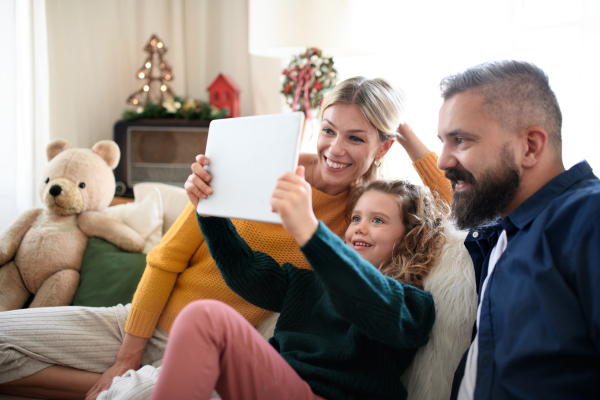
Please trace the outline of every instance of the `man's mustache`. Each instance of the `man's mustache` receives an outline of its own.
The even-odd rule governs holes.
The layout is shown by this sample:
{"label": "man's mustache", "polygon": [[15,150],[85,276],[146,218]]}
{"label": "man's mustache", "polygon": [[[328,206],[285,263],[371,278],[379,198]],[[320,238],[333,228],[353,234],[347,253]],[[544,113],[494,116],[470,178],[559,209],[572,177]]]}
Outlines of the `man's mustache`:
{"label": "man's mustache", "polygon": [[475,183],[475,178],[469,171],[459,169],[455,167],[449,169],[445,171],[445,175],[447,179],[448,179],[452,182],[453,188],[457,181],[463,181],[472,185],[476,184]]}

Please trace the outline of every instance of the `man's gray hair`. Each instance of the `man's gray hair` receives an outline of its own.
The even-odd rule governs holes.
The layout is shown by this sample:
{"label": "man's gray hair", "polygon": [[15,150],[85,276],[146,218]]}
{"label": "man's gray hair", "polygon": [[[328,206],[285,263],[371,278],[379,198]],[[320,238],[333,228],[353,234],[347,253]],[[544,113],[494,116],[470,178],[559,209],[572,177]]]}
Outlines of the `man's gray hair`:
{"label": "man's gray hair", "polygon": [[484,96],[484,109],[495,118],[503,129],[514,132],[533,126],[540,126],[547,131],[550,140],[559,156],[561,151],[561,138],[562,116],[555,94],[550,87],[548,77],[543,70],[531,63],[512,60],[505,60],[494,62],[484,63],[468,69],[463,72],[443,78],[440,84],[442,96],[445,101],[457,94],[465,92],[471,92]]}

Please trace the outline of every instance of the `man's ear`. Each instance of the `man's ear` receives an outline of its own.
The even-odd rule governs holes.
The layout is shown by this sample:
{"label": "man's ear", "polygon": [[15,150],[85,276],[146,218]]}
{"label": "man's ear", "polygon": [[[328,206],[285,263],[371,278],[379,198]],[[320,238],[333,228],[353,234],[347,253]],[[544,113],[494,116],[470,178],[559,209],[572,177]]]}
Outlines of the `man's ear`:
{"label": "man's ear", "polygon": [[538,126],[530,127],[525,130],[524,135],[526,150],[523,156],[522,162],[522,167],[526,168],[530,168],[536,165],[546,150],[546,147],[548,143],[548,133],[542,128]]}
{"label": "man's ear", "polygon": [[394,140],[392,139],[385,141],[382,146],[382,149],[376,154],[375,159],[380,159],[384,157],[385,155],[389,150],[394,142]]}

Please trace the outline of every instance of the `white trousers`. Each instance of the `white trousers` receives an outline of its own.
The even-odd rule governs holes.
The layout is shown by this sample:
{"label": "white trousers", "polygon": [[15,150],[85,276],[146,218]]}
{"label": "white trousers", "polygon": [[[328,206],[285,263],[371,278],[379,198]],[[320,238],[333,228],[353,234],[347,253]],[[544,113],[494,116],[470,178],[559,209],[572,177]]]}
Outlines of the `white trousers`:
{"label": "white trousers", "polygon": [[[52,365],[60,365],[98,373],[102,373],[114,364],[125,335],[124,327],[131,305],[119,305],[107,308],[73,307],[53,307],[28,309],[0,312],[0,383],[9,382],[32,375]],[[168,336],[158,325],[145,350],[141,365],[158,365],[162,359],[166,345]]]}

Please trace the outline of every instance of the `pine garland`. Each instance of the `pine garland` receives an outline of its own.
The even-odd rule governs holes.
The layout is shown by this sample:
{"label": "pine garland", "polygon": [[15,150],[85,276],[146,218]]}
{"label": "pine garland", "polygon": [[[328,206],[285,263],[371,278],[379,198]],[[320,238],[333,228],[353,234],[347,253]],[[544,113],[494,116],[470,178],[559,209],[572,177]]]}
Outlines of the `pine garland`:
{"label": "pine garland", "polygon": [[154,119],[158,118],[165,119],[211,120],[225,118],[228,114],[228,109],[220,109],[211,105],[207,102],[189,98],[183,102],[180,96],[165,100],[160,104],[148,103],[139,107],[135,110],[125,110],[122,115],[123,119],[131,120],[145,118]]}

